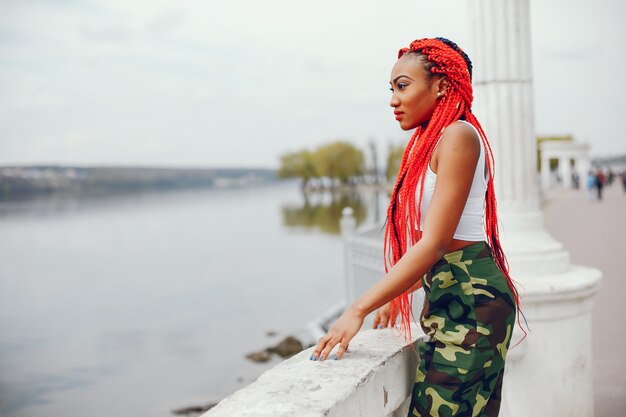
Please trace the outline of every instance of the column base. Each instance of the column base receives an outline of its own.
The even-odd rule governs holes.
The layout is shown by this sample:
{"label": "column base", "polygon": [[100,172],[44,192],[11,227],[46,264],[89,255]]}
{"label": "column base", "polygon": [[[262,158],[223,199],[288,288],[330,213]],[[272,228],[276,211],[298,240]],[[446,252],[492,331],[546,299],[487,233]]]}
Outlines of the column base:
{"label": "column base", "polygon": [[[591,314],[593,297],[600,287],[602,275],[598,269],[572,265],[567,272],[519,279],[526,293],[522,301],[522,308],[530,328],[528,336],[521,344],[509,350],[503,392],[502,417],[548,416],[553,417],[593,417],[592,343]],[[521,331],[516,326],[512,346],[519,340]]]}
{"label": "column base", "polygon": [[543,228],[543,214],[539,209],[529,210],[507,208],[501,217],[503,226],[500,227],[501,244],[509,262],[510,270],[513,277],[517,276],[528,277],[563,273],[568,270],[570,262],[569,252]]}

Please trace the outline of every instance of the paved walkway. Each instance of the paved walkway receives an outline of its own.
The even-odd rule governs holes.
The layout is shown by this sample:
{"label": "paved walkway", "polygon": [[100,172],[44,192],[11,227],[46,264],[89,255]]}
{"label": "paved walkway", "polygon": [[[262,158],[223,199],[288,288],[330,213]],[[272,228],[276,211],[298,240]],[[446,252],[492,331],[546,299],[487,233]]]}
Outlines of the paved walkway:
{"label": "paved walkway", "polygon": [[594,300],[593,322],[594,382],[595,417],[621,417],[626,415],[626,312],[620,308],[626,305],[626,268],[620,261],[626,261],[626,194],[618,181],[606,190],[603,201],[588,201],[585,190],[565,190],[550,192],[546,197],[543,208],[545,228],[570,251],[572,263],[582,265],[596,267],[603,272],[603,280],[601,288]]}

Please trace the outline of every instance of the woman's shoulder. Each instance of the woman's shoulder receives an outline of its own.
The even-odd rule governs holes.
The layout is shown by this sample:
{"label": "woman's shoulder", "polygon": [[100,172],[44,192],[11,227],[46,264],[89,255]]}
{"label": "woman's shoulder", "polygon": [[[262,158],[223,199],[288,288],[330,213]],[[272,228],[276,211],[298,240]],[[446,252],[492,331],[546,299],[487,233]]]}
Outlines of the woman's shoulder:
{"label": "woman's shoulder", "polygon": [[441,138],[440,152],[447,153],[461,150],[468,154],[468,158],[474,156],[478,158],[480,151],[480,138],[475,128],[470,123],[459,120],[454,122],[445,128]]}

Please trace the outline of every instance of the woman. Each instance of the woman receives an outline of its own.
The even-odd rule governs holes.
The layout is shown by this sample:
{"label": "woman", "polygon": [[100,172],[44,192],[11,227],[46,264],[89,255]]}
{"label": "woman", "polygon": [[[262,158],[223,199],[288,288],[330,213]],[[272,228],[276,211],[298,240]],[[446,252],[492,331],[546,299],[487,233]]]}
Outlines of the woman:
{"label": "woman", "polygon": [[588,200],[593,202],[594,198],[594,190],[596,182],[596,178],[592,171],[589,171],[587,175],[587,180]]}
{"label": "woman", "polygon": [[401,49],[391,74],[391,105],[402,130],[416,129],[406,148],[388,209],[385,239],[385,277],[349,306],[324,337],[319,340],[311,359],[325,360],[335,346],[339,345],[334,359],[340,359],[367,315],[377,309],[373,327],[394,326],[398,313],[407,341],[411,338],[410,321],[412,292],[423,286],[426,296],[419,323],[429,338],[418,344],[420,357],[409,412],[411,416],[498,416],[505,360],[519,304],[517,292],[508,272],[508,264],[499,244],[493,178],[493,156],[484,132],[472,112],[471,61],[455,43],[443,38],[415,40],[408,48]]}

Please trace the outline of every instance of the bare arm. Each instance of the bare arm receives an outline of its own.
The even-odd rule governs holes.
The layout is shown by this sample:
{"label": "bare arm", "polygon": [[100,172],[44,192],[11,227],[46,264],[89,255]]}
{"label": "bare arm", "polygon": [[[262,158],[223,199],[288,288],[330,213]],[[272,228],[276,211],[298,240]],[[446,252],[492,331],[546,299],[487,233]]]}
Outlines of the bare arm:
{"label": "bare arm", "polygon": [[349,307],[325,336],[321,338],[312,356],[324,360],[336,344],[341,343],[337,355],[340,358],[354,335],[358,332],[366,316],[376,309],[387,303],[408,289],[415,286],[417,282],[435,262],[445,254],[451,242],[467,199],[480,152],[479,138],[471,127],[463,123],[455,123],[446,129],[438,150],[437,180],[427,215],[425,219],[422,238],[405,253],[380,281],[370,288]]}
{"label": "bare arm", "polygon": [[389,271],[387,275],[355,301],[351,307],[360,315],[364,317],[410,288],[415,289],[420,278],[447,252],[467,200],[480,151],[479,138],[471,127],[463,123],[457,123],[447,128],[440,144],[438,159],[436,184],[424,224],[422,239],[406,251],[402,257]]}

